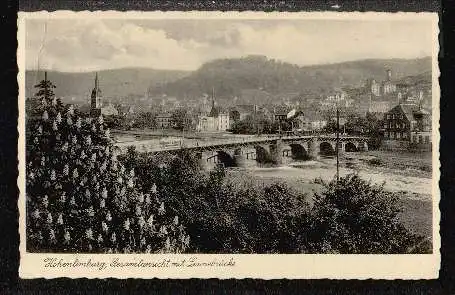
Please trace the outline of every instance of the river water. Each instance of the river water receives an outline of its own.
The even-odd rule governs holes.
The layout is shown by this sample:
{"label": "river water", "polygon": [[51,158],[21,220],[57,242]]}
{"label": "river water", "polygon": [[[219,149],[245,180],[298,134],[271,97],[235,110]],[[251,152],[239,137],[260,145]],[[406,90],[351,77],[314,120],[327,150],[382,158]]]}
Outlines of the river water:
{"label": "river water", "polygon": [[[432,179],[428,177],[423,177],[413,176],[412,173],[404,173],[405,171],[397,169],[385,169],[357,162],[347,168],[347,163],[341,163],[340,172],[340,177],[356,172],[364,179],[377,184],[384,184],[384,188],[390,191],[399,192],[404,192],[407,198],[431,201],[432,183]],[[329,181],[336,177],[336,159],[327,158],[314,161],[292,161],[279,167],[262,168],[256,167],[245,168],[257,179],[270,179],[281,180],[293,185],[310,183],[319,177],[325,181]]]}

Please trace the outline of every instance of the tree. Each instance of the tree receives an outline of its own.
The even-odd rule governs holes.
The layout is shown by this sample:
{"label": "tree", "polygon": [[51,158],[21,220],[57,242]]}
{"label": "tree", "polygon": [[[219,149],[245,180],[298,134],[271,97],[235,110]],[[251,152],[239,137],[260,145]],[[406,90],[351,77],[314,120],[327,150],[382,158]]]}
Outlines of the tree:
{"label": "tree", "polygon": [[155,128],[157,123],[156,122],[156,114],[155,114],[151,112],[146,112],[142,113],[139,113],[136,117],[134,121],[133,127],[136,128]]}
{"label": "tree", "polygon": [[172,123],[174,128],[178,130],[187,130],[191,129],[192,125],[192,120],[191,116],[187,110],[187,109],[180,108],[175,110],[172,114],[172,119],[171,117]]}
{"label": "tree", "polygon": [[62,113],[56,104],[43,104],[41,118],[30,124],[31,135],[27,140],[26,194],[27,206],[27,246],[29,251],[61,252],[183,252],[188,246],[189,240],[182,225],[176,216],[168,216],[163,201],[143,193],[136,184],[135,169],[127,169],[118,161],[103,117],[93,118],[83,118],[73,112],[70,107]]}
{"label": "tree", "polygon": [[54,90],[56,87],[51,81],[47,80],[47,74],[45,74],[45,78],[33,87],[37,88],[37,93],[36,91],[35,96],[32,100],[32,104],[35,108],[32,110],[32,115],[41,114],[46,106],[52,106],[58,111],[62,111],[64,107],[62,102],[60,98],[55,98]]}
{"label": "tree", "polygon": [[232,129],[232,132],[236,134],[254,134],[256,130],[255,129],[255,124],[254,119],[252,115],[248,115],[242,120],[234,122]]}
{"label": "tree", "polygon": [[353,133],[363,135],[369,137],[368,143],[369,149],[374,149],[378,148],[381,144],[382,139],[382,135],[380,131],[382,127],[382,121],[372,114],[368,112],[365,117],[363,117],[352,115],[349,116],[345,125],[347,133]]}
{"label": "tree", "polygon": [[257,114],[251,115],[246,116],[243,120],[235,121],[232,128],[232,132],[238,134],[256,134],[271,133],[273,125],[271,120],[262,112],[258,112]]}
{"label": "tree", "polygon": [[[384,190],[383,186],[372,184],[362,179],[356,174],[353,174],[340,178],[338,183],[336,180],[324,184],[324,191],[315,195],[312,220],[313,224],[310,234],[312,252],[321,253],[378,254],[407,253],[411,251],[425,239],[409,232],[400,221],[398,215],[401,211],[396,194]],[[426,249],[425,252],[431,252],[431,249]]]}
{"label": "tree", "polygon": [[44,100],[47,103],[51,103],[55,96],[53,89],[57,88],[56,87],[51,81],[47,80],[47,75],[46,75],[44,80],[40,81],[36,86],[35,84],[35,88],[38,88],[38,92],[34,95]]}
{"label": "tree", "polygon": [[382,135],[381,130],[383,125],[383,121],[378,119],[377,117],[370,113],[366,113],[366,128],[368,133],[369,139],[368,144],[370,149],[376,149],[380,147],[383,137],[383,133]]}

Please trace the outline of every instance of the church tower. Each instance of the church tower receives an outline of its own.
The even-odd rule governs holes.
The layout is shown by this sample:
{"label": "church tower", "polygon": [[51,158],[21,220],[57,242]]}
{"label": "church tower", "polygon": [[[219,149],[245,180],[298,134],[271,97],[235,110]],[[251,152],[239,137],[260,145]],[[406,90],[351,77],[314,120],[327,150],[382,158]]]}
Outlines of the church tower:
{"label": "church tower", "polygon": [[96,72],[95,77],[95,85],[92,91],[91,96],[91,115],[98,116],[101,114],[101,98],[102,94],[100,88],[99,89],[98,76]]}
{"label": "church tower", "polygon": [[386,72],[386,81],[391,81],[392,77],[392,73],[391,69],[387,69]]}

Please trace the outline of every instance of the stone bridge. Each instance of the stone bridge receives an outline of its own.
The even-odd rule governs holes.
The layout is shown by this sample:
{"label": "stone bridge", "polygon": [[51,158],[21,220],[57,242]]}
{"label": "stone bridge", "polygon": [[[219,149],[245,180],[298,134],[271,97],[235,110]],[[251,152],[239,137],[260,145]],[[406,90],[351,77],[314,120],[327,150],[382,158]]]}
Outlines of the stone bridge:
{"label": "stone bridge", "polygon": [[[192,152],[198,157],[201,166],[205,169],[210,169],[218,165],[222,165],[226,167],[242,167],[268,163],[278,165],[290,160],[302,160],[315,159],[322,155],[328,156],[336,154],[336,145],[337,139],[335,135],[314,135],[312,136],[300,136],[257,138],[245,140],[239,140],[207,143],[188,146],[158,147],[146,146],[148,144],[139,142],[134,145],[137,152],[155,155],[165,153],[175,154],[184,149]],[[339,153],[364,151],[368,150],[367,137],[353,136],[339,136]],[[125,144],[122,148],[117,146],[116,153],[126,153]]]}

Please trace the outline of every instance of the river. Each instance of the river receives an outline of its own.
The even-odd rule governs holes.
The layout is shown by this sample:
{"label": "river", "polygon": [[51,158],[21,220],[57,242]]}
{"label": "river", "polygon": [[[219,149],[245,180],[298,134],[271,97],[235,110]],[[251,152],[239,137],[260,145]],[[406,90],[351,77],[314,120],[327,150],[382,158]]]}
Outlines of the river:
{"label": "river", "polygon": [[[406,197],[427,201],[431,201],[432,183],[431,177],[415,176],[411,168],[406,171],[402,169],[393,169],[369,165],[357,159],[352,162],[352,157],[350,162],[341,162],[339,172],[341,177],[354,172],[358,173],[363,179],[371,181],[373,183],[380,184],[384,183],[384,188],[390,191],[399,192],[405,192]],[[298,187],[301,184],[310,183],[318,177],[327,182],[336,176],[336,159],[326,158],[313,161],[291,161],[279,167],[262,168],[258,167],[250,167],[245,169],[258,179],[281,180]]]}

